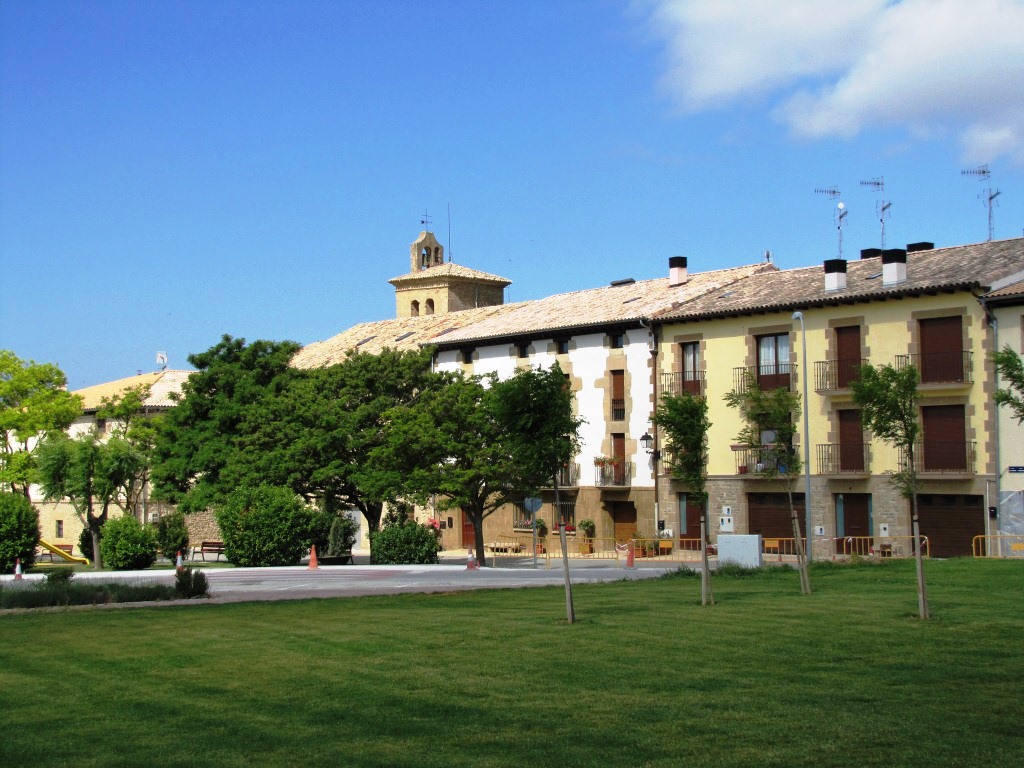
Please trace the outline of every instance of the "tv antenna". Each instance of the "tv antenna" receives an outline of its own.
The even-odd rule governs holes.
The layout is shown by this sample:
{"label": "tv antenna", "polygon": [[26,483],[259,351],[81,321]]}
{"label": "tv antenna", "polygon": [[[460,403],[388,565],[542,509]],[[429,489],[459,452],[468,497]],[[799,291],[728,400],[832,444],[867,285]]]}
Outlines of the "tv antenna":
{"label": "tv antenna", "polygon": [[426,210],[421,219],[420,222],[425,228],[427,232],[430,232],[431,218],[428,212]]}
{"label": "tv antenna", "polygon": [[168,362],[168,357],[166,352],[162,351],[158,351],[156,354],[156,362],[162,371],[166,370]]}
{"label": "tv antenna", "polygon": [[[993,237],[993,212],[994,202],[1001,193],[999,190],[993,191],[990,184],[983,193],[979,194],[979,198],[982,199],[987,208],[988,218],[988,241],[992,241]],[[961,174],[965,176],[973,176],[984,182],[989,182],[991,178],[991,174],[987,164],[984,164],[974,169],[961,170]]]}
{"label": "tv antenna", "polygon": [[892,206],[891,201],[884,200],[884,177],[877,178],[859,182],[861,186],[869,187],[880,194],[882,199],[879,200],[876,205],[876,211],[879,217],[881,232],[881,249],[885,251],[885,220],[890,216],[889,212]]}
{"label": "tv antenna", "polygon": [[[842,231],[848,212],[844,203],[840,201],[837,205],[834,215],[834,220],[836,221],[838,234],[838,258],[842,259],[843,255],[843,236]],[[824,195],[833,200],[837,200],[840,196],[840,190],[838,186],[834,186],[816,188],[814,193]]]}

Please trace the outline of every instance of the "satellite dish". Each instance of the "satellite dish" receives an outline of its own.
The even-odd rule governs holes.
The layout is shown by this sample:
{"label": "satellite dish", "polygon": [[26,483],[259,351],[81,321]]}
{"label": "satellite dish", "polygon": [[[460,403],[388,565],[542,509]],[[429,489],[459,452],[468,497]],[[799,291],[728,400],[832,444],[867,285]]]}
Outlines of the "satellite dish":
{"label": "satellite dish", "polygon": [[167,365],[168,359],[166,352],[158,352],[156,355],[156,362],[159,367],[160,365],[162,369],[165,369]]}

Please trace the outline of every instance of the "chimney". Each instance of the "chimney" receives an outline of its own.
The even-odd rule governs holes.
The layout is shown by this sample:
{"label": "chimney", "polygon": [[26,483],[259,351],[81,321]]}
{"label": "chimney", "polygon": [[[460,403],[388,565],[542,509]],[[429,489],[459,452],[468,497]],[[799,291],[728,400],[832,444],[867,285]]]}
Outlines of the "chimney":
{"label": "chimney", "polygon": [[907,277],[906,271],[907,253],[905,249],[887,249],[882,252],[883,276],[883,285],[893,285],[906,281]]}
{"label": "chimney", "polygon": [[934,249],[934,243],[923,241],[922,242],[912,243],[908,244],[906,249],[908,253],[924,251],[929,251]]}
{"label": "chimney", "polygon": [[883,254],[880,248],[868,248],[860,250],[860,257],[862,260],[872,258],[879,257]]}
{"label": "chimney", "polygon": [[687,257],[683,256],[674,256],[669,258],[669,276],[670,286],[674,286],[686,283],[688,280],[687,261]]}
{"label": "chimney", "polygon": [[836,291],[845,289],[847,286],[847,262],[843,259],[830,259],[824,261],[825,287],[825,291]]}

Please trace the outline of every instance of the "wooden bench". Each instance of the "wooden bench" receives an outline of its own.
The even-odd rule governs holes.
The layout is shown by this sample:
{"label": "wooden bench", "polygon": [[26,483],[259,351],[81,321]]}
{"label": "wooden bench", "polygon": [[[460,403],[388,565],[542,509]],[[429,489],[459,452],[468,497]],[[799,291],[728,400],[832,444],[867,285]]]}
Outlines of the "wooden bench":
{"label": "wooden bench", "polygon": [[205,563],[205,554],[216,554],[218,562],[221,554],[224,554],[224,544],[220,541],[203,541],[200,545],[192,548],[190,559],[194,560],[196,554],[199,553]]}
{"label": "wooden bench", "polygon": [[[50,562],[55,562],[55,553],[43,547],[38,554],[37,560],[41,560],[43,557],[47,557]],[[54,546],[69,555],[73,555],[73,544],[55,544]]]}

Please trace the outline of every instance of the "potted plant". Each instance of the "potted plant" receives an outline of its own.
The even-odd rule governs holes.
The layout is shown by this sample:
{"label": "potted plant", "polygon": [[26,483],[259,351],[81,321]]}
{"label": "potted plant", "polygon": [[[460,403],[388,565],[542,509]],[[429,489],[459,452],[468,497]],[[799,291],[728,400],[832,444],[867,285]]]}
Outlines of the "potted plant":
{"label": "potted plant", "polygon": [[548,528],[545,520],[541,518],[536,518],[534,522],[535,530],[537,539],[536,554],[544,554],[545,550],[544,540],[548,533]]}
{"label": "potted plant", "polygon": [[671,554],[673,548],[673,544],[672,540],[673,536],[673,532],[669,529],[665,529],[657,533],[657,544],[658,554],[663,555]]}
{"label": "potted plant", "polygon": [[650,539],[649,539],[637,531],[633,536],[635,557],[648,557],[653,555],[653,547]]}
{"label": "potted plant", "polygon": [[596,532],[596,525],[592,519],[583,519],[578,524],[578,529],[583,535],[583,540],[580,544],[580,550],[582,554],[592,554],[594,549],[592,540],[595,536]]}

